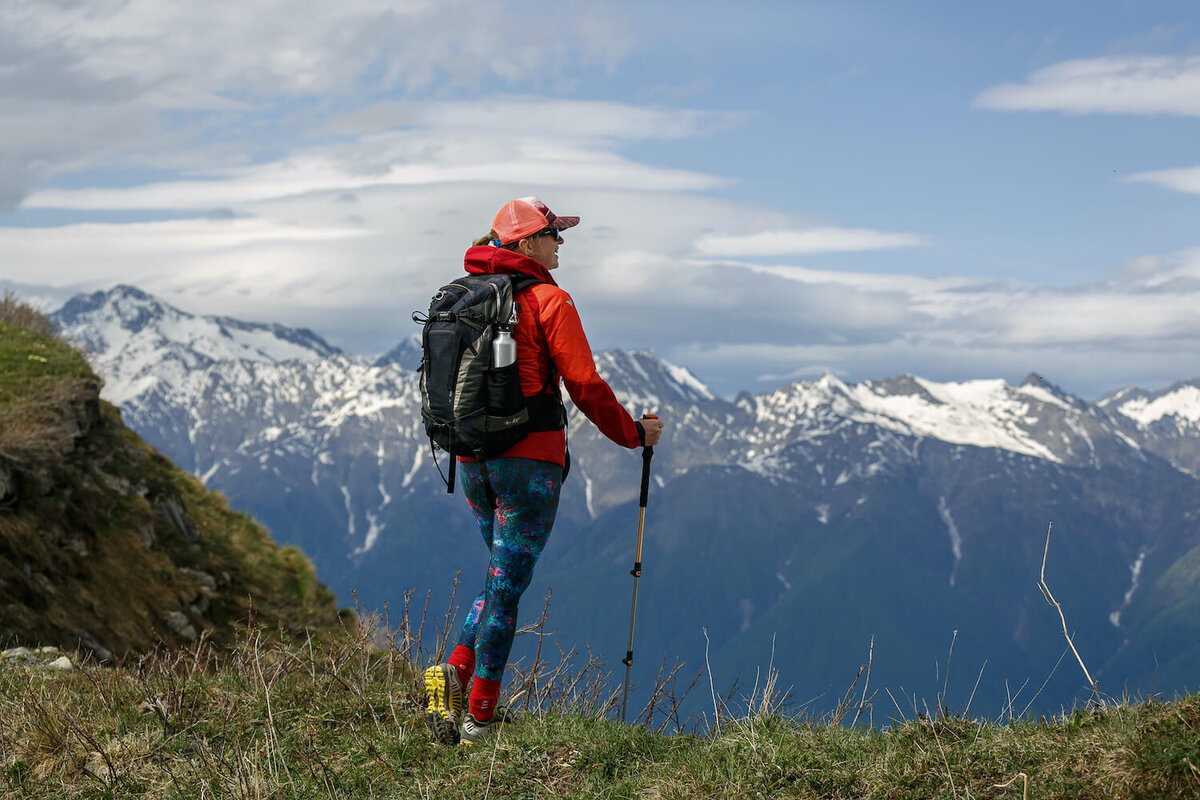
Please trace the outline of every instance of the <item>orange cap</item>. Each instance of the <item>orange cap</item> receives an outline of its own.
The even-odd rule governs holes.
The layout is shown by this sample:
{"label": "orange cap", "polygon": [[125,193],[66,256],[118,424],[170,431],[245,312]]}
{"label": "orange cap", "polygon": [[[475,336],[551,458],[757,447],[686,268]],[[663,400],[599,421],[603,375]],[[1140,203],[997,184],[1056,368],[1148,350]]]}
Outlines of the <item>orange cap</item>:
{"label": "orange cap", "polygon": [[550,228],[561,230],[575,226],[580,222],[579,217],[560,217],[555,215],[541,200],[534,196],[528,196],[511,201],[502,207],[495,216],[492,226],[501,245],[507,245],[543,230]]}

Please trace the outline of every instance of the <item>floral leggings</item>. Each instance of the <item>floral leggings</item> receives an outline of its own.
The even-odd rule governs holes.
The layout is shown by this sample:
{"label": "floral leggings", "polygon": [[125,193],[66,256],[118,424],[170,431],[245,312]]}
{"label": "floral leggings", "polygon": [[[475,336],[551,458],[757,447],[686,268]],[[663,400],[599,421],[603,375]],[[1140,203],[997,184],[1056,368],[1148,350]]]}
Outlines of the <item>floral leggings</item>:
{"label": "floral leggings", "polygon": [[547,541],[555,519],[563,477],[562,467],[552,463],[520,458],[504,458],[481,462],[459,463],[460,482],[469,505],[479,524],[481,535],[491,554],[485,587],[470,607],[458,643],[476,652],[475,675],[490,680],[500,681],[509,656],[515,632],[519,600],[531,581],[533,569]]}

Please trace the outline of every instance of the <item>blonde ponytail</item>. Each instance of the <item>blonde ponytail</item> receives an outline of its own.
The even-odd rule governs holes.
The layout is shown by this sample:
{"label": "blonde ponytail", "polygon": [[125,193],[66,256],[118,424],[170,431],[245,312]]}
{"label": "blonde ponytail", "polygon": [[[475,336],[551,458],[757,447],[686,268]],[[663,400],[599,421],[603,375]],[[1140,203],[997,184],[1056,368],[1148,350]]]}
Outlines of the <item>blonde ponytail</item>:
{"label": "blonde ponytail", "polygon": [[488,245],[498,237],[494,230],[490,230],[487,235],[474,240],[473,246],[481,246]]}

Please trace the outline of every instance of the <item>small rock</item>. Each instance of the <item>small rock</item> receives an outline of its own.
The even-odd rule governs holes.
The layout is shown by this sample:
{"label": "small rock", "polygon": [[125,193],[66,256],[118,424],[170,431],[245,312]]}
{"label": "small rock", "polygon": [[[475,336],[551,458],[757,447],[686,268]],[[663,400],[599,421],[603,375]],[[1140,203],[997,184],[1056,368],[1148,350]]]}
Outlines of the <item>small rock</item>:
{"label": "small rock", "polygon": [[164,614],[164,619],[169,629],[176,634],[189,641],[194,641],[198,636],[197,632],[188,619],[182,612],[176,611],[171,611]]}
{"label": "small rock", "polygon": [[209,593],[209,596],[216,591],[217,585],[217,581],[214,576],[201,570],[185,567],[181,567],[179,572],[192,580],[197,586],[199,591]]}
{"label": "small rock", "polygon": [[8,650],[0,651],[0,660],[18,659],[27,660],[33,658],[33,652],[25,647],[17,647]]}
{"label": "small rock", "polygon": [[75,636],[84,647],[92,651],[98,660],[103,661],[111,661],[113,657],[113,653],[102,645],[88,630],[80,629],[75,632]]}
{"label": "small rock", "polygon": [[194,598],[192,602],[188,605],[188,609],[196,615],[201,616],[208,612],[210,605],[209,595],[202,593]]}
{"label": "small rock", "polygon": [[52,646],[45,646],[38,649],[37,653],[44,655],[58,655],[60,652],[59,648]]}
{"label": "small rock", "polygon": [[65,656],[61,656],[48,664],[46,664],[46,668],[50,670],[69,672],[74,670],[75,668],[69,657]]}
{"label": "small rock", "polygon": [[182,535],[190,542],[195,543],[199,541],[199,534],[187,516],[185,507],[181,496],[176,493],[161,500],[154,506],[159,518],[170,527]]}
{"label": "small rock", "polygon": [[64,541],[62,545],[64,549],[69,550],[86,559],[90,554],[86,544],[80,536],[72,536]]}

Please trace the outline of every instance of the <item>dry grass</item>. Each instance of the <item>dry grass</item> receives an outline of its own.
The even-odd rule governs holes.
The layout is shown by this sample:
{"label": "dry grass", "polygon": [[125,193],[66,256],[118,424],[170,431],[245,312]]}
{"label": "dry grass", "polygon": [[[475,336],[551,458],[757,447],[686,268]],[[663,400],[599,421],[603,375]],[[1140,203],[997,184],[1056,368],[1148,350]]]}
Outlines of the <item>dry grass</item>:
{"label": "dry grass", "polygon": [[26,330],[45,336],[56,336],[58,332],[57,327],[47,316],[35,308],[19,300],[10,290],[6,290],[0,298],[0,323]]}
{"label": "dry grass", "polygon": [[82,355],[54,337],[56,327],[44,314],[15,298],[11,292],[6,292],[0,300],[0,467],[5,463],[20,468],[32,469],[58,458],[68,449],[77,430],[80,410],[84,403],[97,400],[99,382]]}
{"label": "dry grass", "polygon": [[77,407],[95,396],[96,384],[86,378],[66,377],[60,379],[34,382],[18,397],[0,405],[0,458],[19,468],[34,469],[41,465],[56,461],[69,451],[78,432]]}
{"label": "dry grass", "polygon": [[423,724],[422,667],[437,655],[419,648],[415,632],[425,626],[421,619],[368,615],[335,635],[291,637],[255,627],[246,627],[230,648],[203,641],[186,651],[166,651],[108,668],[89,664],[71,675],[2,665],[0,676],[0,790],[12,797],[299,798],[403,797],[620,798],[792,797],[797,798],[1139,797],[1185,798],[1200,790],[1200,696],[1171,703],[1127,703],[1080,709],[1050,720],[1013,720],[1003,725],[959,716],[921,715],[887,730],[849,727],[786,715],[771,671],[747,696],[745,714],[725,713],[720,725],[690,734],[655,734],[643,711],[641,725],[617,725],[619,687],[607,682],[604,665],[593,659],[532,664],[509,682],[510,691],[535,695],[530,710],[482,749],[445,748],[430,742]]}

